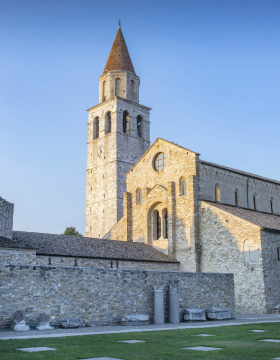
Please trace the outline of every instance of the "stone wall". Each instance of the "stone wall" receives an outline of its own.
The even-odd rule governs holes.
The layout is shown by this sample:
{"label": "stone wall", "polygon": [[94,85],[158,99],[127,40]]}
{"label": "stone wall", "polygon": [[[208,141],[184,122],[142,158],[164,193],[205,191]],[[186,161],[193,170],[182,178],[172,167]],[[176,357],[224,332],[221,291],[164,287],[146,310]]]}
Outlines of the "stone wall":
{"label": "stone wall", "polygon": [[201,270],[205,272],[210,272],[233,273],[235,284],[235,300],[237,313],[267,313],[267,308],[264,283],[263,262],[263,255],[261,249],[261,240],[260,227],[255,225],[202,201],[201,230],[201,244],[202,248],[201,265]]}
{"label": "stone wall", "polygon": [[144,261],[114,260],[106,259],[99,259],[80,257],[72,257],[37,255],[35,250],[0,249],[0,264],[27,265],[52,266],[67,267],[81,267],[104,268],[127,269],[138,269],[166,271],[175,271],[179,270],[180,263]]}
{"label": "stone wall", "polygon": [[245,173],[239,170],[234,171],[222,166],[213,164],[211,165],[201,161],[200,169],[201,189],[201,197],[205,200],[215,201],[215,185],[220,189],[220,202],[231,205],[235,205],[235,190],[238,194],[238,205],[247,208],[254,209],[253,196],[256,196],[256,206],[258,210],[271,213],[271,200],[273,204],[273,213],[280,214],[280,182]]}
{"label": "stone wall", "polygon": [[105,239],[112,240],[126,241],[126,239],[124,235],[124,217],[122,217],[111,229],[103,238]]}
{"label": "stone wall", "polygon": [[[196,243],[198,238],[199,220],[199,176],[198,155],[191,151],[162,139],[157,139],[156,141],[136,165],[127,175],[127,191],[131,193],[132,197],[132,223],[133,241],[146,243],[152,245],[156,248],[161,250],[172,258],[176,259],[181,262],[181,270],[186,271],[198,271],[197,265],[199,262],[197,258]],[[162,237],[157,241],[154,236],[153,211],[158,210],[161,218],[161,224],[164,224],[164,213],[167,209],[168,217],[168,236],[166,237],[162,228]],[[161,152],[165,153],[166,163],[161,171],[155,171],[153,164],[156,155]],[[136,194],[138,189],[142,189],[142,204],[137,204]],[[186,179],[186,194],[182,194],[180,184],[182,179]]]}
{"label": "stone wall", "polygon": [[168,285],[178,283],[180,310],[180,317],[182,321],[184,308],[206,308],[210,306],[224,306],[229,308],[232,316],[234,313],[234,285],[233,274],[217,274],[126,270],[79,268],[8,265],[1,265],[0,270],[0,278],[2,294],[0,316],[0,327],[10,327],[9,319],[16,309],[26,310],[29,325],[35,324],[40,313],[49,313],[52,324],[60,324],[62,319],[72,317],[79,317],[91,324],[106,324],[119,323],[123,314],[140,313],[145,313],[150,315],[152,322],[153,318],[153,286],[160,284],[164,286],[165,296],[165,318],[168,319]]}
{"label": "stone wall", "polygon": [[264,279],[266,302],[268,311],[271,312],[276,305],[280,305],[280,288],[279,284],[280,276],[280,232],[266,231],[262,230],[261,232],[261,236],[263,259],[263,265]]}
{"label": "stone wall", "polygon": [[[150,146],[150,131],[149,108],[128,100],[122,99],[118,97],[114,97],[88,110],[89,114],[88,121],[87,169],[86,188],[86,237],[104,237],[123,215],[123,194],[126,190],[126,180],[125,175],[129,170]],[[129,132],[123,133],[123,111],[127,110],[129,114]],[[111,133],[106,134],[105,127],[105,115],[109,110],[111,113]],[[138,114],[142,116],[142,125],[143,129],[141,138],[137,136],[137,119]],[[94,121],[97,116],[99,119],[99,137],[94,140]]]}
{"label": "stone wall", "polygon": [[10,203],[4,199],[0,197],[0,236],[6,237],[11,239],[12,237],[13,224],[14,204]]}
{"label": "stone wall", "polygon": [[16,264],[33,265],[37,265],[36,252],[35,250],[26,250],[6,249],[0,248],[0,263],[3,264]]}

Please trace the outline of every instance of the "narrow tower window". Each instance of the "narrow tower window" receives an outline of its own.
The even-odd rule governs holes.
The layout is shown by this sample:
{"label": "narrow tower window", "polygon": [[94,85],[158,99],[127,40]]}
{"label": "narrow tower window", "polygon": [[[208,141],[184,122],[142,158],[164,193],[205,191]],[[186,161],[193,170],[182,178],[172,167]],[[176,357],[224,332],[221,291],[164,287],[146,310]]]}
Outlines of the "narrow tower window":
{"label": "narrow tower window", "polygon": [[115,96],[120,96],[120,80],[121,82],[120,78],[117,78],[115,81]]}
{"label": "narrow tower window", "polygon": [[274,213],[273,208],[273,198],[271,198],[270,203],[270,207],[272,215]]}
{"label": "narrow tower window", "polygon": [[253,198],[253,204],[254,210],[257,210],[256,197],[256,195],[254,195]]}
{"label": "narrow tower window", "polygon": [[220,202],[220,190],[218,185],[216,185],[215,188],[215,200],[216,202]]}
{"label": "narrow tower window", "polygon": [[97,117],[94,119],[93,126],[93,139],[99,138],[99,117]]}
{"label": "narrow tower window", "polygon": [[106,81],[104,81],[103,84],[103,88],[102,97],[103,101],[106,101]]}
{"label": "narrow tower window", "polygon": [[239,206],[238,199],[238,191],[236,188],[235,193],[235,206]]}
{"label": "narrow tower window", "polygon": [[125,133],[129,133],[129,113],[126,111],[124,111],[123,114],[123,132]]}
{"label": "narrow tower window", "polygon": [[112,112],[108,111],[105,116],[105,132],[106,134],[111,133],[111,113]]}
{"label": "narrow tower window", "polygon": [[138,137],[142,137],[142,118],[139,114],[137,117],[137,135]]}

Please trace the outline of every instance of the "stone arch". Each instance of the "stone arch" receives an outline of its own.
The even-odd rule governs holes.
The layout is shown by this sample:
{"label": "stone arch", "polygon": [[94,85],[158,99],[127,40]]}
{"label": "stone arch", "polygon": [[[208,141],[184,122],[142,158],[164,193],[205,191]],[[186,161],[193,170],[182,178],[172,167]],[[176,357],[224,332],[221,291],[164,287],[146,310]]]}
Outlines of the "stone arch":
{"label": "stone arch", "polygon": [[160,211],[155,208],[161,204],[163,204],[159,201],[151,205],[147,215],[147,219],[148,237],[148,244],[151,245],[157,236],[157,215],[155,212],[156,209],[159,212]]}

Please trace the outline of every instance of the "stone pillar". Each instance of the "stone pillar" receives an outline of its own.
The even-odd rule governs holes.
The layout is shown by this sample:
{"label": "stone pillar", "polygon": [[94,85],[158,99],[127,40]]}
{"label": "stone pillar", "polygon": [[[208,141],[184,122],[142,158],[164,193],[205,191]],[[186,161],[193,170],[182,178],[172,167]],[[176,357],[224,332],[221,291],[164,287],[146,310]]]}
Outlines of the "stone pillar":
{"label": "stone pillar", "polygon": [[163,286],[154,286],[154,324],[164,324],[164,295]]}
{"label": "stone pillar", "polygon": [[179,300],[178,289],[176,285],[170,285],[169,290],[169,323],[175,323],[175,324],[179,323]]}

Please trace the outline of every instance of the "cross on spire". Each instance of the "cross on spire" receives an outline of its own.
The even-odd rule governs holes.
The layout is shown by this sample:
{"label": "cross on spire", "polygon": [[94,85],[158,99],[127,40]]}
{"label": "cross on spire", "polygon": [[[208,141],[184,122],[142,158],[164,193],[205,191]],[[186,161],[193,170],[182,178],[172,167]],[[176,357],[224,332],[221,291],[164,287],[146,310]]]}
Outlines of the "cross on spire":
{"label": "cross on spire", "polygon": [[120,18],[116,21],[118,21],[119,27],[120,29],[121,27],[121,19]]}

